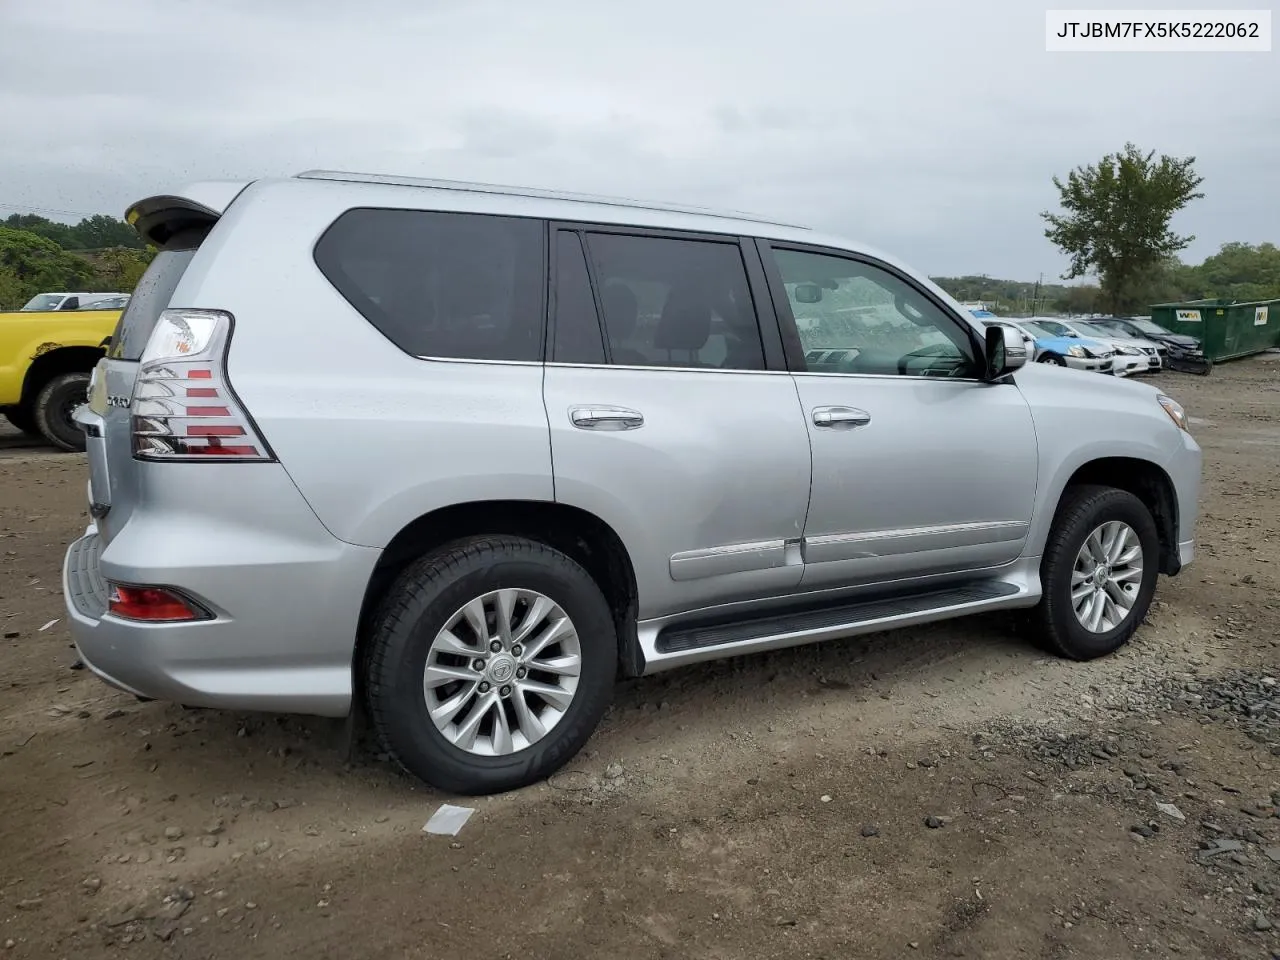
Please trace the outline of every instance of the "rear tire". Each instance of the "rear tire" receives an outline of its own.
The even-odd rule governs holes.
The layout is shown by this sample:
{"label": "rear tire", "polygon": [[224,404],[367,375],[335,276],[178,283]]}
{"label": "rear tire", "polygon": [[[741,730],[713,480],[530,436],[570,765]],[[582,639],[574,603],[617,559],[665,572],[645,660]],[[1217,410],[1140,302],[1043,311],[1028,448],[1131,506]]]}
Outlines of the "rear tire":
{"label": "rear tire", "polygon": [[[1030,624],[1036,640],[1049,651],[1070,659],[1088,660],[1110,654],[1125,644],[1146,617],[1158,579],[1160,544],[1156,525],[1147,507],[1133,493],[1095,484],[1068,489],[1051,530],[1041,565],[1043,593],[1040,603],[1030,612]],[[1103,563],[1096,560],[1099,553],[1107,554]],[[1085,543],[1097,535],[1090,548]],[[1111,551],[1100,549],[1114,544]]]}
{"label": "rear tire", "polygon": [[85,434],[72,418],[75,409],[86,401],[91,374],[84,372],[74,372],[59,375],[48,381],[37,394],[33,408],[33,417],[40,434],[48,442],[61,450],[75,452],[84,451],[86,444]]}
{"label": "rear tire", "polygon": [[[618,662],[616,630],[609,604],[591,576],[570,557],[541,543],[511,536],[485,536],[456,541],[416,561],[394,582],[370,624],[364,668],[365,694],[374,728],[385,748],[408,772],[439,789],[455,794],[482,795],[520,788],[545,778],[567,763],[589,739],[610,704]],[[576,677],[540,671],[539,664],[560,668],[576,658]],[[555,692],[545,699],[533,687]],[[555,683],[574,687],[567,696]],[[526,625],[530,630],[523,642],[518,639]],[[466,614],[480,609],[480,620]],[[559,638],[538,648],[552,634]]]}
{"label": "rear tire", "polygon": [[39,430],[29,410],[23,406],[3,407],[3,414],[10,424],[23,433],[32,436],[39,436]]}

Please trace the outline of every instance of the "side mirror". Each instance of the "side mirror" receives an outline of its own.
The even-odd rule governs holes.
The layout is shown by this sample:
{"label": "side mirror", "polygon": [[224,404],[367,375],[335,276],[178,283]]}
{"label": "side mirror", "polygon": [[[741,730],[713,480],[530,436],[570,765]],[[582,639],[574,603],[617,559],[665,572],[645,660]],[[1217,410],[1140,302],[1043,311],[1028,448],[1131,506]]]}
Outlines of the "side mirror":
{"label": "side mirror", "polygon": [[1009,374],[1024,366],[1028,358],[1028,349],[1021,333],[1013,328],[1000,325],[995,325],[985,328],[985,348],[986,380],[993,381]]}
{"label": "side mirror", "polygon": [[800,303],[811,304],[820,302],[823,298],[822,288],[818,284],[812,283],[798,283],[794,289],[795,300]]}

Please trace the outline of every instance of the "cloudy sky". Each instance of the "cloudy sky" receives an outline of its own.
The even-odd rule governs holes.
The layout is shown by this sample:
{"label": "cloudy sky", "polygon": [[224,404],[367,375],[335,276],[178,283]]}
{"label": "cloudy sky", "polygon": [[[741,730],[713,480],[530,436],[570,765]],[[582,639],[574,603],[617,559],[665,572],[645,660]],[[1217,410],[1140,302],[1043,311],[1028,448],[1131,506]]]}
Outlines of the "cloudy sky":
{"label": "cloudy sky", "polygon": [[131,200],[190,179],[259,177],[320,167],[536,185],[746,209],[806,223],[877,245],[931,273],[1053,279],[1067,262],[1044,238],[1039,212],[1057,201],[1050,179],[1134,141],[1145,149],[1196,157],[1206,196],[1174,220],[1176,229],[1198,235],[1185,257],[1197,263],[1227,241],[1280,241],[1280,54],[1051,54],[1044,51],[1044,6],[1020,0],[784,0],[138,0],[0,0],[0,215],[30,208],[119,215]]}

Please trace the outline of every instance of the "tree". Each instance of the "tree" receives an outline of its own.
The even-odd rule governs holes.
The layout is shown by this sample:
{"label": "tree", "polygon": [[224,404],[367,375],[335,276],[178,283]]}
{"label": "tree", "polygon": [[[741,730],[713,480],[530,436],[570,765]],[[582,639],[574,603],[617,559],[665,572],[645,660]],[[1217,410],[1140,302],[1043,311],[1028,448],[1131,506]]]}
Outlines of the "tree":
{"label": "tree", "polygon": [[1280,298],[1280,249],[1271,243],[1263,243],[1257,246],[1239,242],[1222,244],[1218,253],[1209,257],[1198,267],[1189,268],[1189,280],[1196,286],[1196,296],[1231,299],[1245,301]]}
{"label": "tree", "polygon": [[145,244],[135,231],[124,221],[107,215],[99,214],[84,218],[74,225],[57,222],[36,214],[13,214],[3,221],[3,226],[27,231],[52,240],[65,250],[92,250],[113,247],[143,248]]}
{"label": "tree", "polygon": [[1054,302],[1055,307],[1062,312],[1075,315],[1092,314],[1097,312],[1100,293],[1099,287],[1091,285],[1068,286],[1064,291]]}
{"label": "tree", "polygon": [[0,274],[6,278],[0,287],[8,302],[0,303],[0,308],[15,309],[32,296],[42,292],[85,289],[94,279],[94,270],[87,260],[63,250],[56,242],[28,231],[0,227]]}
{"label": "tree", "polygon": [[101,249],[111,247],[123,247],[139,249],[144,245],[138,234],[124,221],[105,215],[99,214],[82,220],[71,230],[70,242],[63,245],[70,249]]}
{"label": "tree", "polygon": [[95,275],[95,286],[101,289],[123,292],[131,292],[155,255],[155,250],[150,248],[138,250],[121,247],[115,247],[98,252],[92,261]]}
{"label": "tree", "polygon": [[35,214],[11,214],[0,226],[26,231],[51,240],[66,250],[71,242],[73,228],[68,224],[56,222]]}
{"label": "tree", "polygon": [[1154,161],[1154,151],[1145,154],[1129,142],[1121,153],[1105,155],[1098,164],[1079,167],[1069,173],[1065,185],[1056,175],[1053,179],[1064,214],[1045,211],[1040,215],[1049,223],[1045,236],[1072,258],[1067,280],[1095,273],[1099,278],[1103,305],[1117,314],[1143,306],[1153,279],[1163,265],[1193,241],[1195,236],[1179,236],[1170,230],[1171,217],[1193,200],[1204,196],[1196,189],[1204,180],[1193,172],[1195,157],[1175,158],[1164,155]]}

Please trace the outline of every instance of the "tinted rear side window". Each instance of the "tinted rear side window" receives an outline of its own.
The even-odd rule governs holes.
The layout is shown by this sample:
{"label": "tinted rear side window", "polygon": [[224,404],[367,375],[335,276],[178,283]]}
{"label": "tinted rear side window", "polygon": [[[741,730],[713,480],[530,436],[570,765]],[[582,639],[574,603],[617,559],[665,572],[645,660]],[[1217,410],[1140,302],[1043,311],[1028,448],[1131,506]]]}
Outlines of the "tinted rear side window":
{"label": "tinted rear side window", "polygon": [[112,358],[135,361],[139,359],[162,311],[167,308],[177,286],[208,230],[202,229],[172,238],[166,248],[158,253],[138,283],[112,335],[109,354]]}
{"label": "tinted rear side window", "polygon": [[763,346],[743,260],[738,243],[593,233],[586,238],[595,273],[613,365],[689,367],[729,370],[764,370]]}
{"label": "tinted rear side window", "polygon": [[542,358],[545,274],[544,247],[545,225],[539,220],[480,215],[385,209],[355,209],[341,215],[318,242],[314,259],[324,275],[354,308],[399,348],[414,356],[480,360],[537,361]]}

